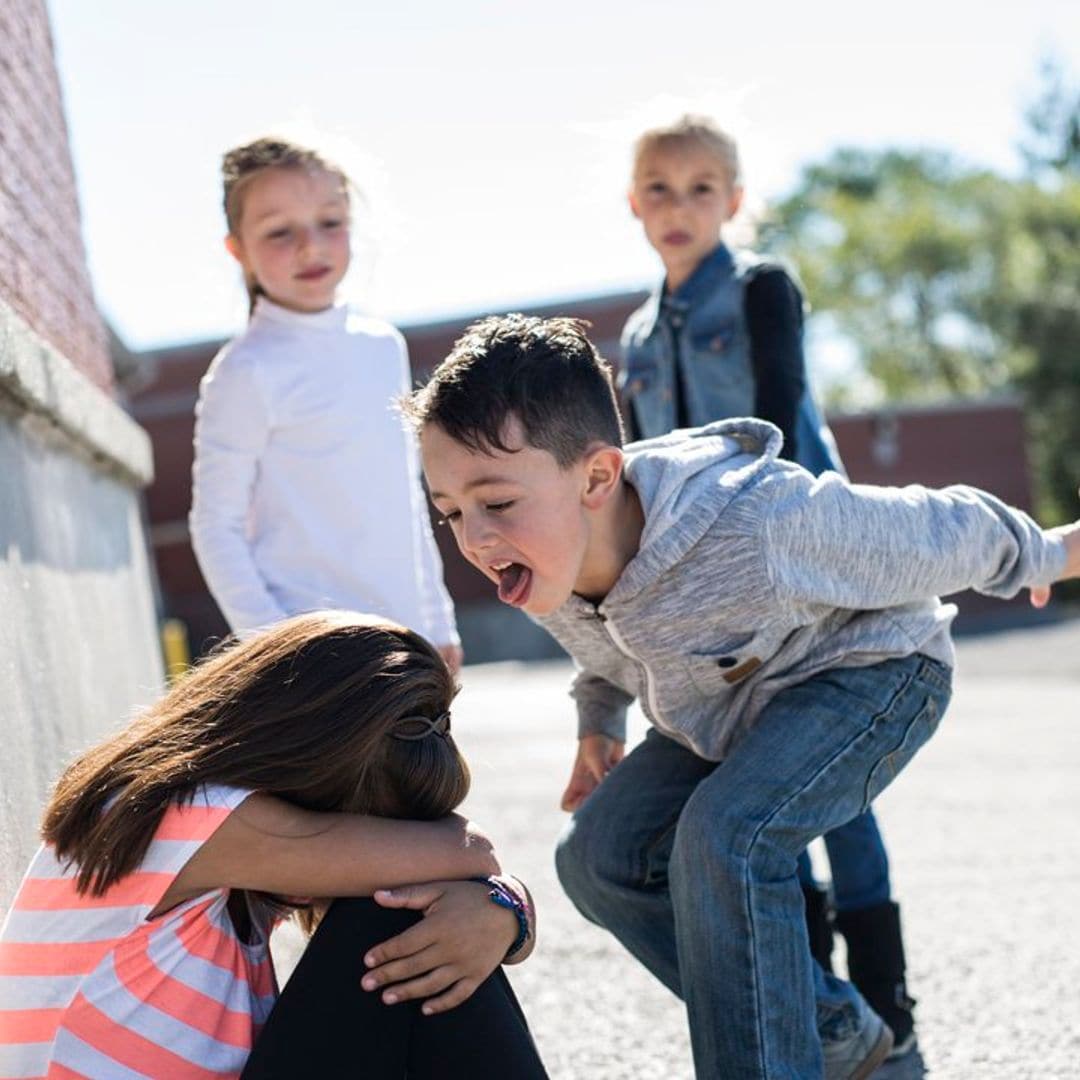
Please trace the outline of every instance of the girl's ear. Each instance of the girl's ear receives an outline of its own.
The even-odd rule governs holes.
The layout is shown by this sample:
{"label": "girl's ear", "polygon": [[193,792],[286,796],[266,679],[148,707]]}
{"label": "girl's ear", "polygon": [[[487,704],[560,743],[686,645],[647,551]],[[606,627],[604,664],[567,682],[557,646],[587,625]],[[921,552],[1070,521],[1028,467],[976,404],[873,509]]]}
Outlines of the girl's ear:
{"label": "girl's ear", "polygon": [[640,219],[641,216],[638,202],[633,191],[632,190],[628,192],[628,202],[632,213],[634,217]]}
{"label": "girl's ear", "polygon": [[237,237],[233,233],[228,233],[224,240],[224,245],[229,254],[235,259],[243,265],[244,259],[241,245]]}
{"label": "girl's ear", "polygon": [[744,188],[740,185],[736,185],[731,190],[729,197],[727,219],[729,220],[737,214],[742,204],[744,196]]}
{"label": "girl's ear", "polygon": [[588,452],[585,461],[585,485],[582,497],[582,503],[587,509],[594,510],[600,509],[618,490],[621,482],[623,466],[623,454],[621,448],[611,445],[601,445]]}

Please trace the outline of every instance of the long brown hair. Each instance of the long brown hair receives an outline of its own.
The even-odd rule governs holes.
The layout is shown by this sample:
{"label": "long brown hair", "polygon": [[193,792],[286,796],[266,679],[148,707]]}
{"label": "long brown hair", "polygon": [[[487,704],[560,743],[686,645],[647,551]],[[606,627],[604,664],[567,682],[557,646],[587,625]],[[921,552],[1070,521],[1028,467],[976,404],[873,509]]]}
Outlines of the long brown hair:
{"label": "long brown hair", "polygon": [[468,768],[449,734],[432,733],[422,738],[393,738],[393,731],[415,733],[415,716],[435,721],[448,710],[457,688],[447,667],[433,647],[418,634],[388,622],[348,612],[321,612],[293,617],[256,636],[215,653],[185,676],[158,702],[121,732],[85,753],[64,772],[45,811],[42,832],[59,856],[78,865],[78,889],[96,896],[138,866],[168,805],[191,797],[199,784],[218,783],[272,794],[308,809],[429,820],[447,815],[464,799],[469,787]]}
{"label": "long brown hair", "polygon": [[[221,168],[223,187],[223,206],[229,233],[238,237],[243,205],[243,193],[255,177],[270,168],[292,169],[309,172],[325,172],[340,179],[347,203],[355,189],[342,169],[327,160],[315,151],[280,138],[264,137],[227,151],[223,156]],[[264,292],[254,277],[245,272],[245,284],[249,301],[249,314],[254,311],[256,300]]]}

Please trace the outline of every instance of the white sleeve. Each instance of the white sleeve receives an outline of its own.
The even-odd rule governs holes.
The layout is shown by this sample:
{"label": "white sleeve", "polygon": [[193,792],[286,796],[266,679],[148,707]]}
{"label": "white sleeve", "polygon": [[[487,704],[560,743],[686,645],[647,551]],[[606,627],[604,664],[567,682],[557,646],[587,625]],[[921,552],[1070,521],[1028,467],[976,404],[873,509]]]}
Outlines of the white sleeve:
{"label": "white sleeve", "polygon": [[233,631],[239,634],[276,622],[287,614],[272,597],[254,561],[246,529],[259,461],[268,441],[271,419],[264,397],[250,366],[234,355],[214,362],[201,384],[195,424],[192,500],[189,522],[193,548],[206,583]]}
{"label": "white sleeve", "polygon": [[[422,473],[416,439],[411,430],[403,430],[404,450],[407,456],[408,473],[413,479],[414,490],[410,493],[418,539],[418,564],[416,568],[425,624],[424,633],[435,646],[461,644],[456,627],[453,604],[444,581],[442,561],[432,529],[427,497],[421,479]],[[404,338],[399,336],[401,355],[401,392],[406,395],[410,390],[411,370]]]}
{"label": "white sleeve", "polygon": [[426,617],[430,625],[427,635],[434,645],[460,644],[452,601],[444,582],[441,558],[433,533],[424,493],[420,490],[417,523],[420,533],[420,552],[421,562],[418,568],[421,576],[421,589]]}

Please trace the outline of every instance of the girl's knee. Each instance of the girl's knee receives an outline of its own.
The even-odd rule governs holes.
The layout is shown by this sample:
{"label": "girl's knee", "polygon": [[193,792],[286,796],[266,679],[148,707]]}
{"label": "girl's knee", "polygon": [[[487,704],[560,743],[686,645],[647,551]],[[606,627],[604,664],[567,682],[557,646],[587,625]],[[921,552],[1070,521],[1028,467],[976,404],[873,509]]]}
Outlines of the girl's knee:
{"label": "girl's knee", "polygon": [[364,947],[376,944],[403,932],[422,918],[422,913],[413,910],[384,908],[373,899],[365,896],[335,899],[316,928],[315,938],[321,941],[328,939],[346,939],[354,950],[359,942]]}

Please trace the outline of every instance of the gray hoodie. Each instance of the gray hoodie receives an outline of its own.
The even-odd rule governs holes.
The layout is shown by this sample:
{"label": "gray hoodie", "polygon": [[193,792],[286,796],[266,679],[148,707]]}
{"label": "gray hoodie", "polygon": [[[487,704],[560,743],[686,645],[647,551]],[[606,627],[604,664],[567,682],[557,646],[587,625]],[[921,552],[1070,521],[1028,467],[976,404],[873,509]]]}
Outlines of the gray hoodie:
{"label": "gray hoodie", "polygon": [[574,595],[553,614],[538,620],[573,657],[579,669],[571,692],[578,705],[580,735],[600,732],[624,739],[626,708],[637,697],[650,723],[706,759],[721,760],[737,734],[751,725],[772,696],[827,669],[867,665],[918,652],[952,665],[954,656],[948,627],[957,611],[936,597],[971,587],[990,595],[1009,598],[1026,586],[1049,583],[1063,572],[1066,553],[1062,539],[1048,535],[1025,514],[975,488],[888,488],[853,484],[831,472],[815,478],[798,466],[776,459],[783,439],[773,424],[738,418],[633,444],[627,448],[626,477],[640,497],[646,519],[639,550],[599,606]]}

